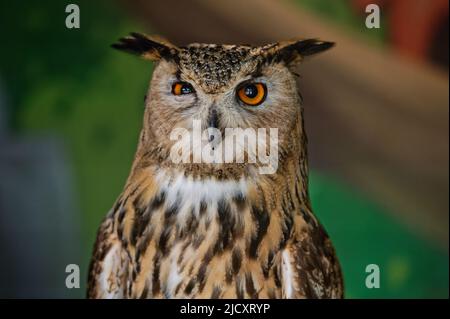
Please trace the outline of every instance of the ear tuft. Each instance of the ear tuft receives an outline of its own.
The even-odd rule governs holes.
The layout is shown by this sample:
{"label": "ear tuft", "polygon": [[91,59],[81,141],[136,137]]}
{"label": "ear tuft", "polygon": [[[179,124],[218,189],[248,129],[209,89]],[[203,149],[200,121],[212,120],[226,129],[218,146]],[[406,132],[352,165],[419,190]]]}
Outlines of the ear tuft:
{"label": "ear tuft", "polygon": [[119,39],[119,42],[111,45],[113,48],[140,56],[147,60],[156,61],[162,58],[168,59],[172,59],[176,56],[178,49],[176,46],[165,40],[159,37],[153,37],[133,32],[130,36]]}
{"label": "ear tuft", "polygon": [[278,59],[283,61],[290,66],[294,66],[304,59],[304,57],[314,55],[320,53],[329,49],[334,46],[334,43],[332,42],[321,41],[316,39],[305,39],[307,40],[292,41],[281,43],[277,53],[278,55]]}

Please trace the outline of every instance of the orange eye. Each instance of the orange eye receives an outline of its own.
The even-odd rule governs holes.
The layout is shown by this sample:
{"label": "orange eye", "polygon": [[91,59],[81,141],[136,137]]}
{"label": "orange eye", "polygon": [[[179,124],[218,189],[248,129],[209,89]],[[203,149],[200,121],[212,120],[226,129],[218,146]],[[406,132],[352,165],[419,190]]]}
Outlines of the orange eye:
{"label": "orange eye", "polygon": [[182,82],[177,82],[173,84],[172,88],[172,92],[174,95],[178,95],[189,94],[193,93],[194,91],[193,87],[188,83]]}
{"label": "orange eye", "polygon": [[267,90],[266,86],[262,83],[251,83],[245,85],[239,89],[237,93],[238,97],[241,101],[247,105],[254,106],[256,106],[262,103],[265,99],[267,94]]}

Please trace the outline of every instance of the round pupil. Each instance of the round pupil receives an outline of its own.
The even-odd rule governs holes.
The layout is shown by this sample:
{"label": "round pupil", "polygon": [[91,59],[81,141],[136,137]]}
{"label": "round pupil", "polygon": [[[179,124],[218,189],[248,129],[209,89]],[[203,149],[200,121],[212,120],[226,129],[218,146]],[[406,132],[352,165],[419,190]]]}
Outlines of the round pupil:
{"label": "round pupil", "polygon": [[184,85],[182,85],[181,89],[181,93],[184,94],[190,94],[191,92],[191,90],[190,86],[186,85],[185,83]]}
{"label": "round pupil", "polygon": [[258,90],[256,86],[252,84],[245,87],[244,92],[247,97],[251,98],[255,98],[257,96],[258,92]]}

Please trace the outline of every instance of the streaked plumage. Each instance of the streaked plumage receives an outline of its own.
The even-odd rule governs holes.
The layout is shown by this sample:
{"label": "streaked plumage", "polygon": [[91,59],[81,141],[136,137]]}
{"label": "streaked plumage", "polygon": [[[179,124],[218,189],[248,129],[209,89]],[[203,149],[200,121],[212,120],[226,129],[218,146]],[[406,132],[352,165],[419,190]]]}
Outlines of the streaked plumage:
{"label": "streaked plumage", "polygon": [[[331,47],[329,43],[312,40],[271,44],[263,47],[206,45],[195,44],[181,49],[165,41],[134,34],[114,46],[159,62],[154,72],[148,95],[143,128],[132,169],[124,190],[100,227],[89,272],[88,298],[339,298],[343,296],[342,274],[331,243],[326,233],[312,213],[307,187],[308,179],[307,153],[301,102],[291,68],[304,57]],[[275,174],[260,175],[257,170],[259,164],[237,163],[224,164],[184,163],[174,164],[169,158],[171,142],[168,138],[171,129],[194,116],[206,121],[211,107],[217,108],[220,127],[279,127],[279,165]],[[267,108],[239,110],[226,96],[242,81],[250,78],[264,78],[270,88]],[[198,93],[195,99],[175,104],[167,92],[167,85],[172,77],[193,83]]]}

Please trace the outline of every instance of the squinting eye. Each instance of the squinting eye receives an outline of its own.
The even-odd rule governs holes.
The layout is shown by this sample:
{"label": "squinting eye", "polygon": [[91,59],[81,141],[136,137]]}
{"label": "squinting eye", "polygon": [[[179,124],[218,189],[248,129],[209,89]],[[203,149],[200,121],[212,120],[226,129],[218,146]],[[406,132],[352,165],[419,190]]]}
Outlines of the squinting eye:
{"label": "squinting eye", "polygon": [[172,93],[175,95],[179,95],[190,94],[194,92],[194,90],[192,86],[188,83],[182,82],[177,82],[173,84],[172,89]]}
{"label": "squinting eye", "polygon": [[265,99],[267,94],[267,90],[266,86],[262,83],[250,83],[243,86],[239,89],[237,93],[238,97],[241,101],[247,105],[254,106],[256,106],[262,103]]}

